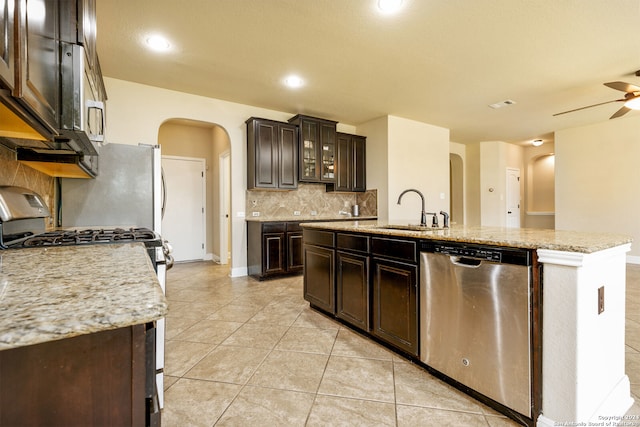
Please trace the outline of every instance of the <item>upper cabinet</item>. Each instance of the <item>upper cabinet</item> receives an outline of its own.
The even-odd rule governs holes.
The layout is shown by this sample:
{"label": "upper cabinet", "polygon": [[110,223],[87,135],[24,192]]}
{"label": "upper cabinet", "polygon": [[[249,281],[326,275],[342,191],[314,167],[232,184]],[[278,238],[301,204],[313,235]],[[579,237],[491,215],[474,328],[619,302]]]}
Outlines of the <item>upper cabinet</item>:
{"label": "upper cabinet", "polygon": [[336,191],[346,191],[361,192],[366,191],[366,137],[342,133],[337,133],[336,162],[335,166],[336,176],[335,185],[333,189]]}
{"label": "upper cabinet", "polygon": [[13,0],[0,0],[0,87],[12,91],[15,84],[15,72],[14,31],[14,17],[15,9]]}
{"label": "upper cabinet", "polygon": [[257,118],[249,118],[247,122],[247,188],[252,189],[256,188],[275,189],[297,189],[298,139],[296,126],[286,123]]}
{"label": "upper cabinet", "polygon": [[54,135],[59,124],[60,108],[60,89],[59,15],[58,2],[54,0],[21,0],[16,2],[18,9],[17,17],[18,25],[18,55],[20,59],[17,77],[17,82],[13,96],[38,119],[46,126],[49,134]]}
{"label": "upper cabinet", "polygon": [[96,31],[95,0],[0,0],[0,143],[12,149],[22,147],[53,150],[40,153],[41,157],[49,156],[52,163],[58,161],[55,150],[68,150],[93,159],[98,154],[97,143],[103,141],[105,125],[104,101],[106,97],[96,50]]}
{"label": "upper cabinet", "polygon": [[292,118],[288,122],[299,127],[299,173],[298,177],[300,182],[331,183],[335,182],[336,122],[302,115],[297,115]]}

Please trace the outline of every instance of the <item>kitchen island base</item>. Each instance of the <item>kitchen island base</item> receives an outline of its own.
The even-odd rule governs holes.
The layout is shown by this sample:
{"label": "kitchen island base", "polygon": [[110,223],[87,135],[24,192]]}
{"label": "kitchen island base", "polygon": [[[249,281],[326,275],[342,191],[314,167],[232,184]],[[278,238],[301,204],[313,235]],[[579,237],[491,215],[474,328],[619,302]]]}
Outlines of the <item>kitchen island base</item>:
{"label": "kitchen island base", "polygon": [[[625,315],[626,253],[630,250],[631,240],[629,236],[604,233],[586,233],[570,231],[487,227],[455,227],[448,229],[432,230],[391,225],[383,221],[316,223],[303,224],[304,245],[318,245],[310,237],[317,233],[358,236],[385,243],[384,248],[398,241],[436,241],[532,250],[534,255],[534,298],[536,294],[535,281],[539,282],[540,304],[532,304],[532,384],[531,415],[523,417],[472,390],[470,385],[448,381],[464,392],[524,425],[547,427],[563,425],[616,425],[623,420],[632,403],[629,380],[625,373]],[[419,360],[422,349],[414,352],[381,335],[377,336],[370,326],[364,333],[387,344],[413,361]],[[329,297],[340,293],[337,283],[347,283],[329,272],[321,287]],[[397,318],[389,309],[376,313],[381,307],[369,297],[370,317]],[[397,307],[402,318],[411,319],[410,313],[420,311],[419,304],[401,304]],[[417,282],[394,280],[395,287],[409,290],[418,288]],[[337,251],[343,250],[332,240],[321,245]],[[386,254],[398,259],[403,251],[389,249]],[[364,255],[376,259],[376,251],[360,248]],[[336,317],[338,311],[330,306],[327,314]],[[407,292],[400,302],[412,300]],[[409,334],[408,338],[417,343],[417,335]],[[363,326],[342,318],[358,329]],[[423,319],[419,319],[418,329],[424,328]],[[376,284],[370,280],[369,289],[375,289]],[[305,266],[305,281],[310,272]],[[305,299],[316,305],[305,293]],[[535,314],[535,307],[539,307],[539,315]],[[426,366],[432,374],[433,367]]]}

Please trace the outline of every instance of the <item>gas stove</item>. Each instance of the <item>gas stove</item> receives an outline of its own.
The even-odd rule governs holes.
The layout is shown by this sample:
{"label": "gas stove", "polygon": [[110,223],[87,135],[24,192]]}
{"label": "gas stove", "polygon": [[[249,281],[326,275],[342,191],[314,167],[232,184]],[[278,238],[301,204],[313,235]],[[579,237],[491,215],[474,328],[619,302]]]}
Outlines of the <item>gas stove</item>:
{"label": "gas stove", "polygon": [[[91,227],[58,229],[46,231],[45,220],[50,215],[49,210],[41,196],[31,190],[14,186],[0,186],[0,257],[3,250],[28,250],[28,248],[92,245],[96,244],[139,243],[144,244],[158,279],[162,291],[166,293],[166,271],[173,266],[172,248],[159,234],[148,228],[115,226],[111,227]],[[158,396],[161,408],[163,384],[165,324],[163,318],[156,322],[155,368]]]}
{"label": "gas stove", "polygon": [[142,242],[149,246],[160,246],[162,243],[160,236],[150,229],[144,228],[121,228],[118,227],[110,229],[89,229],[67,230],[56,230],[27,236],[20,238],[17,242],[7,245],[7,248],[49,246],[61,246],[112,243]]}

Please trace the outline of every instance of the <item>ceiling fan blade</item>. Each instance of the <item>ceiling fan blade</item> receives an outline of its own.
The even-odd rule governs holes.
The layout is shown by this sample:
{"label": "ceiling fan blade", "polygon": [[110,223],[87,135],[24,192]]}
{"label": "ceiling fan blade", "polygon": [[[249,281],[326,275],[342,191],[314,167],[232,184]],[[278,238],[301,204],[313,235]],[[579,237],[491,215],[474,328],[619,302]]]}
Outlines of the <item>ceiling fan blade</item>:
{"label": "ceiling fan blade", "polygon": [[614,82],[604,83],[604,85],[613,89],[621,91],[628,93],[633,92],[640,92],[640,87],[630,84],[623,82],[618,81]]}
{"label": "ceiling fan blade", "polygon": [[578,111],[585,109],[594,107],[611,103],[615,102],[619,102],[626,101],[626,99],[615,99],[617,100],[608,101],[591,105],[574,109],[554,114],[552,116],[556,116],[573,112]]}
{"label": "ceiling fan blade", "polygon": [[621,116],[625,114],[630,111],[632,110],[624,106],[621,108],[609,118],[612,119],[613,119]]}

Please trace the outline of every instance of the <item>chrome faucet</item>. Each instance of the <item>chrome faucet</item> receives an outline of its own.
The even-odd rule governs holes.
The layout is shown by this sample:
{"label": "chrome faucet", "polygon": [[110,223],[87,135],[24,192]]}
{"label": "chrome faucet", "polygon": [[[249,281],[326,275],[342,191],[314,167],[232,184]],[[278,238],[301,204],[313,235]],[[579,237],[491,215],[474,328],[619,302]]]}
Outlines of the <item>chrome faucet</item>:
{"label": "chrome faucet", "polygon": [[[399,205],[401,204],[401,200],[404,194],[408,192],[414,192],[418,194],[420,196],[422,204],[421,211],[421,220],[420,225],[422,226],[426,226],[427,224],[426,216],[427,214],[425,210],[425,199],[422,193],[419,191],[415,189],[409,189],[405,190],[399,195],[397,203]],[[436,225],[437,223],[437,216],[436,218]]]}

